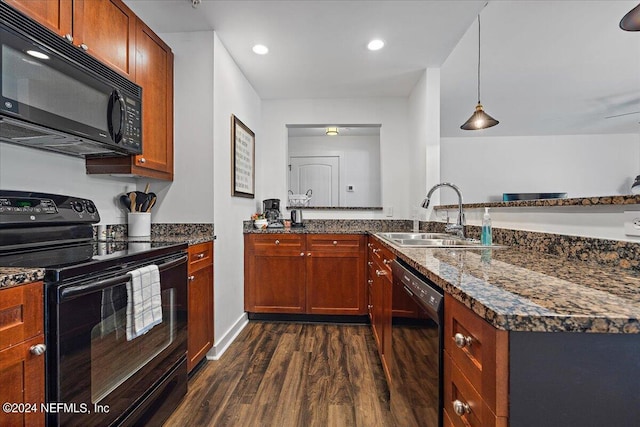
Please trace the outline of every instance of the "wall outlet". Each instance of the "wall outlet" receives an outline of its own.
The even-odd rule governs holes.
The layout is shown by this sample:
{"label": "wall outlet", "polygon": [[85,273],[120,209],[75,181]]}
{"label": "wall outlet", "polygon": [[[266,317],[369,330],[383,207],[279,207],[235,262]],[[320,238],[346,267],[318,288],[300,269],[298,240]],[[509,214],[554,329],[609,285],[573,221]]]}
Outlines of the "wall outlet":
{"label": "wall outlet", "polygon": [[640,211],[624,211],[624,224],[625,234],[629,236],[636,236],[640,237]]}
{"label": "wall outlet", "polygon": [[354,186],[352,185],[347,185],[347,187],[346,191],[349,192],[354,192]]}

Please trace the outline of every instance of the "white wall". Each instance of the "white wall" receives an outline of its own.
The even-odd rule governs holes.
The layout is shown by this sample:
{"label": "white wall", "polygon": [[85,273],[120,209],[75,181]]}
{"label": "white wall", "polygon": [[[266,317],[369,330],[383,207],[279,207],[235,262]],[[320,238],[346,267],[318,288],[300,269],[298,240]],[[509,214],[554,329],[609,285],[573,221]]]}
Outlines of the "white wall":
{"label": "white wall", "polygon": [[266,100],[262,102],[263,137],[262,142],[257,142],[257,150],[261,149],[261,154],[257,159],[257,178],[262,185],[257,188],[256,199],[278,198],[283,201],[287,200],[287,124],[340,123],[363,124],[381,124],[380,135],[381,156],[382,202],[385,212],[375,211],[309,211],[304,213],[305,219],[326,218],[385,218],[391,208],[393,218],[409,218],[410,208],[407,202],[409,195],[410,170],[407,166],[411,160],[409,135],[408,102],[406,98],[371,98],[369,99],[307,99],[285,100]]}
{"label": "white wall", "polygon": [[[381,206],[380,157],[380,139],[378,135],[358,136],[340,136],[289,137],[288,144],[288,156],[340,156],[339,200],[340,206],[353,207]],[[347,186],[352,186],[354,191],[347,191]],[[300,191],[305,192],[305,188]]]}
{"label": "white wall", "polygon": [[[590,135],[441,138],[441,180],[453,182],[461,188],[465,203],[502,200],[502,192],[567,192],[569,197],[601,196],[623,194],[629,194],[633,178],[640,173],[640,135]],[[443,204],[457,203],[454,192],[441,195]]]}
{"label": "white wall", "polygon": [[[214,268],[215,280],[215,339],[214,348],[209,355],[216,358],[224,349],[245,318],[244,309],[244,262],[242,220],[248,220],[257,207],[258,196],[254,199],[231,197],[231,131],[230,127],[231,115],[235,115],[256,134],[256,168],[260,165],[269,147],[261,125],[261,102],[259,97],[230,56],[218,37],[214,34],[214,53],[213,76],[215,95],[213,105],[214,155],[213,166],[215,170],[214,193],[214,210],[216,235]],[[256,193],[264,192],[265,182],[256,178]]]}

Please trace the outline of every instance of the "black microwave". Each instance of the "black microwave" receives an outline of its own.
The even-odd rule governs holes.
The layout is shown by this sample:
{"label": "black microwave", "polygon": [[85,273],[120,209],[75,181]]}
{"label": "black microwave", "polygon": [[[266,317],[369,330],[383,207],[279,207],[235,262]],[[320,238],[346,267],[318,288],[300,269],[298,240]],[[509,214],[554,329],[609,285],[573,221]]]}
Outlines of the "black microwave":
{"label": "black microwave", "polygon": [[142,153],[142,88],[88,55],[59,36],[0,1],[0,141],[83,157],[104,157],[133,155]]}

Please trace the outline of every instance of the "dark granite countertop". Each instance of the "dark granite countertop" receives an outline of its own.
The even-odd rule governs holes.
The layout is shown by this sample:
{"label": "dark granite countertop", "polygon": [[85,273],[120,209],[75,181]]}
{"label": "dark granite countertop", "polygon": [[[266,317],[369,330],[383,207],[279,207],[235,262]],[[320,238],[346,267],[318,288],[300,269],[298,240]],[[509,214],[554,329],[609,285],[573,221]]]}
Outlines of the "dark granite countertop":
{"label": "dark granite countertop", "polygon": [[243,234],[289,233],[294,234],[365,234],[379,232],[403,231],[411,228],[412,221],[402,220],[365,220],[361,219],[351,220],[346,219],[340,220],[330,220],[315,219],[304,221],[304,227],[292,227],[288,229],[282,228],[274,228],[256,229],[253,225],[253,221],[243,221]]}
{"label": "dark granite countertop", "polygon": [[0,267],[0,289],[6,288],[29,283],[44,279],[44,268],[22,267]]}
{"label": "dark granite countertop", "polygon": [[[469,209],[489,207],[493,208],[516,207],[542,207],[565,206],[627,205],[631,205],[640,204],[640,195],[615,195],[613,196],[599,196],[571,198],[542,199],[528,200],[502,201],[498,201],[475,203],[469,203],[463,204],[463,209]],[[435,206],[433,210],[458,209],[458,204],[454,205],[443,205]]]}
{"label": "dark granite countertop", "polygon": [[514,331],[617,333],[640,333],[640,271],[604,266],[511,247],[494,249],[453,249],[403,248],[379,240],[399,257],[498,329]]}

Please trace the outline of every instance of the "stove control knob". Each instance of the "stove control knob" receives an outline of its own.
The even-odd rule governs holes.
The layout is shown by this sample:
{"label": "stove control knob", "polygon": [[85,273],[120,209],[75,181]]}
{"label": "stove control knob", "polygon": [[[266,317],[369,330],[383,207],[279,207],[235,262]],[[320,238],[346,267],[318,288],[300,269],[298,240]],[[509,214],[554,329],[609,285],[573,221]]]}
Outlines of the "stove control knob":
{"label": "stove control knob", "polygon": [[80,202],[76,201],[72,201],[71,204],[72,209],[77,212],[82,212],[84,211],[84,207],[83,206]]}
{"label": "stove control knob", "polygon": [[96,212],[96,208],[94,204],[90,201],[87,201],[85,206],[88,213],[92,214]]}
{"label": "stove control knob", "polygon": [[33,355],[38,356],[43,354],[46,350],[46,345],[44,344],[38,344],[31,347],[30,346],[30,351]]}

